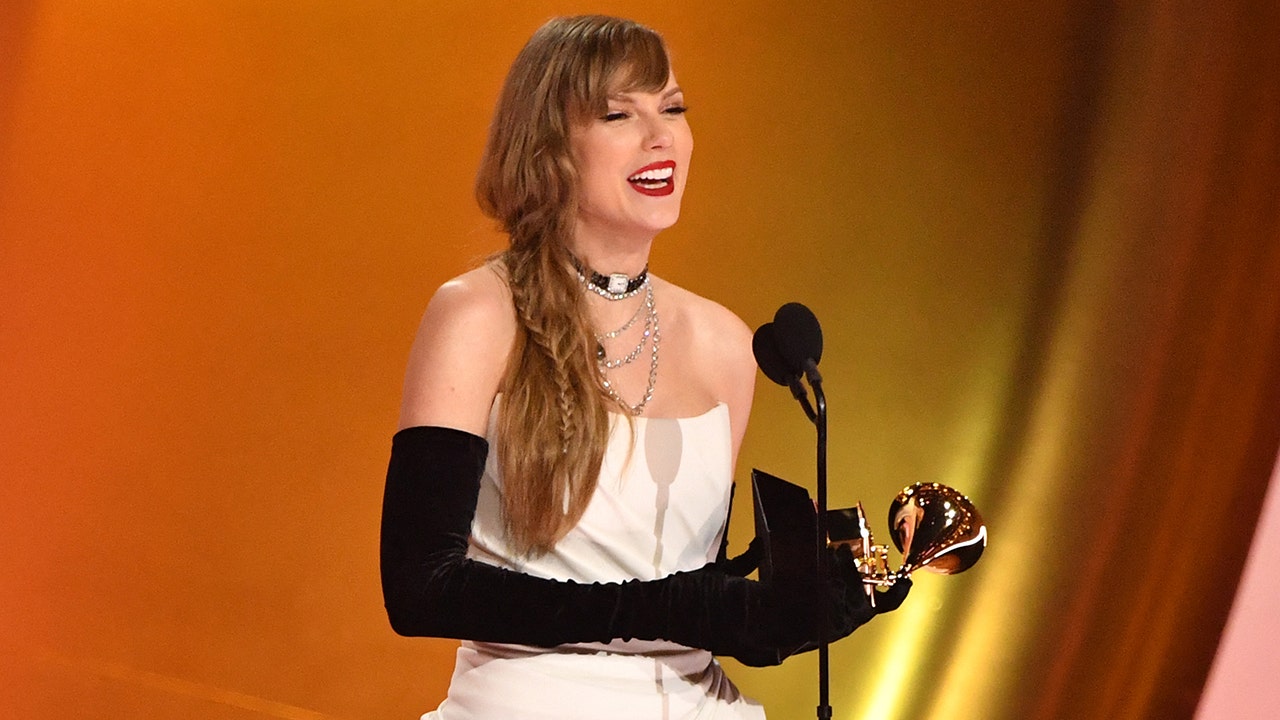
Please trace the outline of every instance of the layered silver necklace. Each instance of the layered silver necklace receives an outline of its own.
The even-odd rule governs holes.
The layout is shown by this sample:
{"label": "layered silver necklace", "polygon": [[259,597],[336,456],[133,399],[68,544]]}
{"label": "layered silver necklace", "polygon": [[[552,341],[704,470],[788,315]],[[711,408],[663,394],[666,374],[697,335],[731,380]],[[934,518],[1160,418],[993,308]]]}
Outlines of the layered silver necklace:
{"label": "layered silver necklace", "polygon": [[[634,416],[640,416],[653,396],[658,372],[660,339],[659,318],[654,299],[654,291],[646,270],[632,280],[623,275],[615,274],[609,278],[621,278],[612,283],[613,287],[602,288],[595,280],[606,277],[593,272],[590,278],[575,258],[574,265],[583,286],[612,301],[629,298],[643,292],[644,299],[635,312],[623,325],[612,331],[595,335],[597,346],[597,364],[602,380],[602,384],[609,396]],[[650,349],[650,365],[645,393],[639,403],[633,405],[625,401],[618,392],[610,378],[609,371],[629,365],[639,359],[647,345]],[[632,349],[620,357],[609,358],[604,347],[604,341],[618,338],[631,329],[639,322],[641,317],[645,318],[639,340]]]}

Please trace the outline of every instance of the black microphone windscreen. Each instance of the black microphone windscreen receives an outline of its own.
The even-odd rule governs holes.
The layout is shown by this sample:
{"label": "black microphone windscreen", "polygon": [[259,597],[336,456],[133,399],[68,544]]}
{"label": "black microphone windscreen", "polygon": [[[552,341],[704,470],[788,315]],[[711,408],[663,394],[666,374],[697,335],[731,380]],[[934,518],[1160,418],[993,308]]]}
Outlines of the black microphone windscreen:
{"label": "black microphone windscreen", "polygon": [[788,364],[779,351],[773,323],[765,323],[753,334],[752,348],[757,364],[768,378],[779,385],[788,386],[791,378],[799,373],[789,370]]}
{"label": "black microphone windscreen", "polygon": [[816,364],[820,361],[823,347],[822,333],[819,322],[811,310],[802,304],[791,302],[782,306],[775,315],[773,332],[778,350],[789,367],[793,368],[797,373],[803,371],[807,360],[812,360]]}

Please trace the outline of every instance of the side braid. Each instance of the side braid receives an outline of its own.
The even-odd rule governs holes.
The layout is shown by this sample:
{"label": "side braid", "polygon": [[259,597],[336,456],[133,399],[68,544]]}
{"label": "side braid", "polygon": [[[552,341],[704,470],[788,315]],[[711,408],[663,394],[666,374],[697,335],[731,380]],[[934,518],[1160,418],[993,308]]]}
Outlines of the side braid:
{"label": "side braid", "polygon": [[[520,339],[511,359],[504,385],[503,405],[499,411],[499,456],[504,478],[504,518],[513,544],[524,553],[546,552],[582,515],[595,488],[609,423],[606,400],[595,369],[588,328],[582,310],[582,290],[559,260],[554,243],[538,243],[531,257],[520,258],[514,249],[503,256],[508,272]],[[505,442],[520,437],[522,442]]]}

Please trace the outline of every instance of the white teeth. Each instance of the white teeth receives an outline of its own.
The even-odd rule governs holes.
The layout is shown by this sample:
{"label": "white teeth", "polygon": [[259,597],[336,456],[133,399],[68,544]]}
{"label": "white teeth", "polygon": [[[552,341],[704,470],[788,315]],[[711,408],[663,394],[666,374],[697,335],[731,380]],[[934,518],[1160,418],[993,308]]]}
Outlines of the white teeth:
{"label": "white teeth", "polygon": [[674,169],[670,166],[661,168],[648,170],[629,177],[628,180],[632,182],[639,181],[665,181],[670,179],[673,175]]}

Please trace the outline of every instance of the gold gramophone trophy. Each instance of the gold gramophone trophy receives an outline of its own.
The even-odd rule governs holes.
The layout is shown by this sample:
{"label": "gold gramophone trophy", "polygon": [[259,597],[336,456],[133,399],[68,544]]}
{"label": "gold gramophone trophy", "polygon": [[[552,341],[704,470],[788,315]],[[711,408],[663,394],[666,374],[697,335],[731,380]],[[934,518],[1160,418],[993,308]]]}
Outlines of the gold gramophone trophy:
{"label": "gold gramophone trophy", "polygon": [[[875,544],[862,505],[827,511],[827,546],[832,547],[847,546],[853,552],[873,605],[875,600],[874,588],[891,586],[898,580],[920,570],[949,575],[959,573],[976,564],[986,547],[987,529],[979,512],[968,498],[951,487],[937,483],[917,483],[902,490],[891,503],[888,514],[891,537],[904,562],[895,570],[890,567],[887,546]],[[813,550],[817,525],[815,506],[804,488],[757,469],[752,472],[757,535],[764,539],[760,564],[761,579],[788,582],[788,578],[817,570]]]}
{"label": "gold gramophone trophy", "polygon": [[953,488],[939,483],[916,483],[902,490],[893,500],[888,511],[888,518],[893,544],[903,557],[902,565],[896,570],[890,570],[887,546],[875,544],[861,503],[851,508],[828,511],[828,546],[848,545],[856,559],[865,584],[871,587],[886,587],[920,569],[949,576],[963,571],[976,564],[986,547],[987,531],[980,513],[967,497]]}

